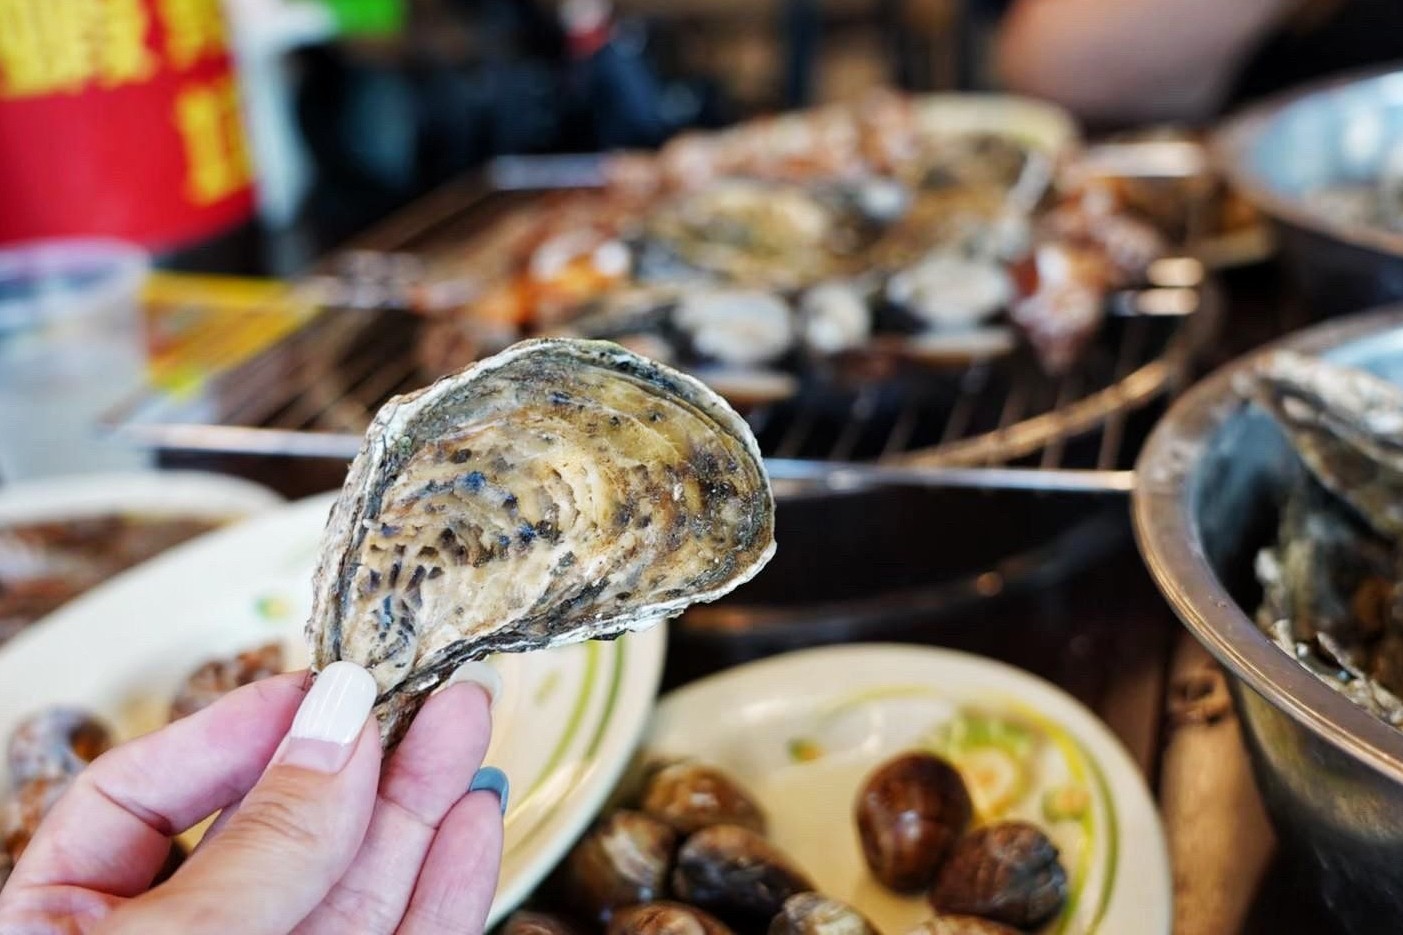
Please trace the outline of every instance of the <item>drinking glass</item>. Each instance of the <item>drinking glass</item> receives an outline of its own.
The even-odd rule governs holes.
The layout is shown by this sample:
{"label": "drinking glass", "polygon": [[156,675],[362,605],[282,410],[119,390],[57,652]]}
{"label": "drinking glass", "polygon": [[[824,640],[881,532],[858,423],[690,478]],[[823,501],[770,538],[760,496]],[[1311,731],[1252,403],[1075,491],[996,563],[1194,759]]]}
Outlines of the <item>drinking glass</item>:
{"label": "drinking glass", "polygon": [[0,479],[6,481],[62,474],[142,469],[151,465],[151,454],[105,436],[98,423],[101,416],[138,388],[144,379],[146,355],[139,294],[151,264],[141,249],[118,241],[95,239],[60,239],[25,243],[0,249]]}

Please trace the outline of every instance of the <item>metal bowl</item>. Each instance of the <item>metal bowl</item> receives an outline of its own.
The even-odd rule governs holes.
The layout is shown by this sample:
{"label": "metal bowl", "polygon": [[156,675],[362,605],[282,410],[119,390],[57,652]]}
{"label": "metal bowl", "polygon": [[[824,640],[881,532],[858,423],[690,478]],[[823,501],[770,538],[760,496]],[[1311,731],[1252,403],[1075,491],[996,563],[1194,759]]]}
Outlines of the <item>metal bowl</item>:
{"label": "metal bowl", "polygon": [[1365,225],[1343,223],[1323,217],[1306,203],[1305,194],[1330,183],[1376,179],[1386,156],[1403,142],[1403,70],[1328,79],[1247,109],[1229,120],[1212,141],[1217,163],[1235,187],[1275,224],[1284,260],[1297,275],[1312,309],[1320,315],[1354,311],[1403,298],[1403,234]]}
{"label": "metal bowl", "polygon": [[1233,379],[1273,349],[1290,348],[1362,368],[1403,384],[1403,305],[1315,327],[1226,366],[1183,395],[1153,432],[1138,461],[1132,515],[1140,549],[1160,589],[1192,632],[1228,669],[1258,784],[1287,849],[1317,887],[1332,913],[1353,933],[1403,930],[1403,735],[1327,687],[1269,640],[1256,627],[1251,616],[1261,597],[1253,572],[1254,554],[1274,538],[1280,498],[1300,467],[1283,434],[1264,413],[1246,404],[1233,388]]}

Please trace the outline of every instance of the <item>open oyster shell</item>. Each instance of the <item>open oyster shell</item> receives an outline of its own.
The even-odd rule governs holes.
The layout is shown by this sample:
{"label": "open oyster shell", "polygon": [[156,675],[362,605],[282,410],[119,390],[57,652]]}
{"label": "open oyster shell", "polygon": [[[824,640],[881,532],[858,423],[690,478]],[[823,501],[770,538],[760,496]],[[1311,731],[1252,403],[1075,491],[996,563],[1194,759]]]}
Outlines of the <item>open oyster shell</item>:
{"label": "open oyster shell", "polygon": [[385,744],[395,744],[427,695],[465,661],[493,653],[532,650],[643,629],[698,602],[716,599],[755,575],[773,554],[773,500],[756,441],[744,421],[702,383],[605,342],[542,340],[525,342],[415,393],[390,400],[375,417],[330,516],[314,581],[314,604],[307,631],[315,671],[341,658],[356,661],[373,673],[380,691],[376,707]]}
{"label": "open oyster shell", "polygon": [[1251,388],[1258,403],[1278,421],[1308,469],[1322,485],[1350,505],[1377,533],[1393,541],[1403,540],[1403,389],[1372,374],[1283,350],[1271,355],[1260,369]]}

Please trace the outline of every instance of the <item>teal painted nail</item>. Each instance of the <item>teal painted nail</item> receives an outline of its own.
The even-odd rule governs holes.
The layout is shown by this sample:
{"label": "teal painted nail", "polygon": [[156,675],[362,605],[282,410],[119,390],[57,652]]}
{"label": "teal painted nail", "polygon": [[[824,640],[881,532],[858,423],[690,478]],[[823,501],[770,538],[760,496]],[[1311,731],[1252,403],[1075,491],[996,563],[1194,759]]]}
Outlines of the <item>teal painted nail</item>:
{"label": "teal painted nail", "polygon": [[468,792],[487,791],[493,793],[498,798],[502,815],[505,816],[507,810],[510,792],[510,785],[508,777],[501,769],[490,766],[484,766],[476,772],[469,785]]}

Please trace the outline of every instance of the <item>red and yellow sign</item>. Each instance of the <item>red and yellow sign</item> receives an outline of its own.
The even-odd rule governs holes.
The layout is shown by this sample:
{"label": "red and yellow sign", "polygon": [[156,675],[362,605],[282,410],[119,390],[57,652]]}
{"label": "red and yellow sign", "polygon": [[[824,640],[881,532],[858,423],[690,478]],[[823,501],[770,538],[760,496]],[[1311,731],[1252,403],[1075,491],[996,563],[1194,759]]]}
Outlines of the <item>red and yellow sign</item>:
{"label": "red and yellow sign", "polygon": [[120,236],[158,250],[197,241],[247,218],[252,212],[252,176],[219,0],[0,0],[0,242],[36,237],[87,234]]}

